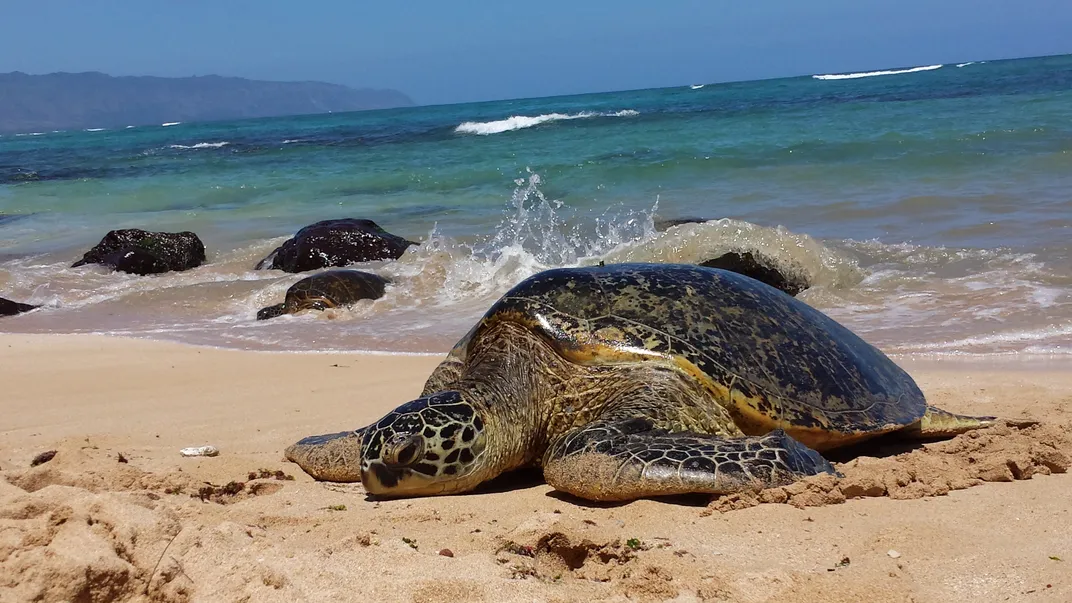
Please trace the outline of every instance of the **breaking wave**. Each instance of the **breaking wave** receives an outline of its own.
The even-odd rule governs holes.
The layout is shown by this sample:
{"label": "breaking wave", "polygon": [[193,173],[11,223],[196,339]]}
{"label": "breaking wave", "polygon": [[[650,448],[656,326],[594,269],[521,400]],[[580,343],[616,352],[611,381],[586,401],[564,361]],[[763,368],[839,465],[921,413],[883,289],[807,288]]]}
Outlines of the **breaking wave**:
{"label": "breaking wave", "polygon": [[175,144],[169,145],[169,148],[176,149],[185,149],[183,150],[192,149],[219,148],[229,145],[230,141],[221,141],[219,142],[203,142],[190,145]]}
{"label": "breaking wave", "polygon": [[500,133],[533,127],[544,123],[567,120],[584,119],[599,117],[632,117],[640,114],[634,110],[623,110],[615,112],[583,112],[571,114],[557,113],[546,114],[535,116],[512,116],[506,119],[486,122],[464,122],[455,128],[455,132],[466,134],[487,135]]}
{"label": "breaking wave", "polygon": [[819,80],[837,80],[854,79],[879,76],[905,74],[926,71],[936,70],[944,66],[940,64],[936,65],[924,66],[898,70],[885,70],[879,71],[839,74],[812,75],[812,78]]}

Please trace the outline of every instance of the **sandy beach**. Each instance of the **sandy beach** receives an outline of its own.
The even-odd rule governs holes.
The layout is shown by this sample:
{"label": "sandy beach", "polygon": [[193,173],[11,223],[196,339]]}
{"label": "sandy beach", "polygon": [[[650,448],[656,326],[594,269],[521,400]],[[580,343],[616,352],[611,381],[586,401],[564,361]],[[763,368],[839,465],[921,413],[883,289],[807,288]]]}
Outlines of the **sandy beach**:
{"label": "sandy beach", "polygon": [[[756,494],[717,499],[644,500],[622,505],[592,505],[555,493],[534,474],[510,476],[473,495],[378,502],[367,499],[360,485],[318,484],[282,457],[283,448],[303,436],[362,426],[417,394],[440,357],[231,351],[104,336],[0,335],[0,602],[12,601],[752,601],[1072,601],[1072,435],[1072,372],[1061,366],[1037,368],[1015,361],[1006,365],[905,361],[932,403],[952,411],[1040,421],[1036,427],[999,427],[917,447],[871,446],[860,456],[835,459],[845,479],[821,479]],[[217,458],[183,458],[181,447],[218,446]],[[55,449],[53,459],[30,468],[35,455]]]}

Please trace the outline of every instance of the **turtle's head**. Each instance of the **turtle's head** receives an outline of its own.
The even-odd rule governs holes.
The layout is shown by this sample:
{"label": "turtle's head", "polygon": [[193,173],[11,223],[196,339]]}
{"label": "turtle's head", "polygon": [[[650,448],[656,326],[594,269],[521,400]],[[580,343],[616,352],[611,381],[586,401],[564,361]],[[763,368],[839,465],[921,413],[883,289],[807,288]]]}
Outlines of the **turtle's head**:
{"label": "turtle's head", "polygon": [[454,493],[472,489],[489,477],[487,469],[485,423],[475,408],[458,391],[444,391],[403,404],[368,428],[363,437],[361,459],[361,480],[367,492],[376,496],[393,497],[421,496]]}

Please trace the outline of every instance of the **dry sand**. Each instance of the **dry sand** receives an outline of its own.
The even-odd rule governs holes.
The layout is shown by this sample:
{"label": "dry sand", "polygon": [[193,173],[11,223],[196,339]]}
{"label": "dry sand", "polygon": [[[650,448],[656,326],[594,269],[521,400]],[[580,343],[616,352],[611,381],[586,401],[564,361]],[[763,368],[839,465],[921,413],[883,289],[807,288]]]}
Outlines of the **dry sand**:
{"label": "dry sand", "polygon": [[[642,500],[620,506],[592,505],[557,495],[534,475],[517,475],[475,495],[380,502],[366,500],[360,485],[317,484],[281,457],[285,446],[306,435],[361,426],[416,394],[439,358],[239,352],[106,337],[1,335],[0,357],[0,601],[605,601],[1072,601],[1072,477],[1066,473],[1072,453],[1072,370],[906,363],[933,402],[953,411],[1039,419],[1039,427],[1001,428],[917,447],[871,446],[859,457],[838,459],[845,480],[819,479],[782,489],[719,499]],[[222,451],[216,458],[181,458],[180,447],[214,444]],[[201,490],[242,481],[237,495]],[[32,458],[56,449],[53,459],[30,469]]]}

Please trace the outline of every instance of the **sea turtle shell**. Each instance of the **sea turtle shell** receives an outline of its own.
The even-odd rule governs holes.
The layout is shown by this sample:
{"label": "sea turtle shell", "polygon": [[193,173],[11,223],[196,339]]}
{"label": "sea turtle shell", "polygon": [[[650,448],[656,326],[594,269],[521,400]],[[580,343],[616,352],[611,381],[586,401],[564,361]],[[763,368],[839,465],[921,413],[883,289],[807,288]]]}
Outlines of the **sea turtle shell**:
{"label": "sea turtle shell", "polygon": [[718,403],[728,408],[737,426],[746,434],[758,435],[780,427],[805,444],[820,450],[878,433],[896,430],[920,420],[926,409],[925,397],[910,376],[878,349],[810,305],[754,279],[726,270],[687,265],[651,264],[620,264],[604,266],[554,269],[532,276],[508,291],[450,353],[455,361],[464,364],[468,348],[497,321],[508,320],[523,324],[545,339],[562,357],[582,365],[609,365],[654,362],[671,365],[698,380]]}
{"label": "sea turtle shell", "polygon": [[258,312],[257,319],[265,319],[309,309],[324,310],[330,308],[348,306],[362,299],[377,299],[383,296],[388,280],[375,274],[354,270],[329,270],[299,280],[287,290],[284,303],[264,308]]}

